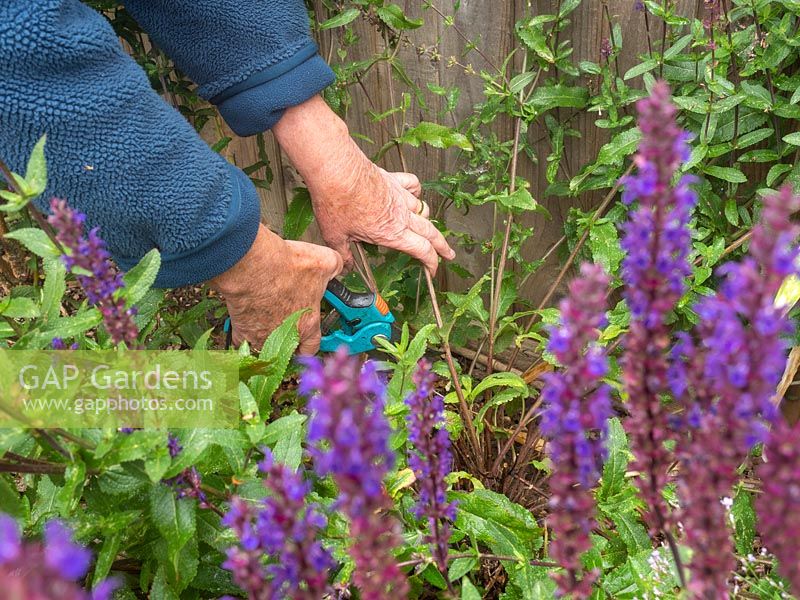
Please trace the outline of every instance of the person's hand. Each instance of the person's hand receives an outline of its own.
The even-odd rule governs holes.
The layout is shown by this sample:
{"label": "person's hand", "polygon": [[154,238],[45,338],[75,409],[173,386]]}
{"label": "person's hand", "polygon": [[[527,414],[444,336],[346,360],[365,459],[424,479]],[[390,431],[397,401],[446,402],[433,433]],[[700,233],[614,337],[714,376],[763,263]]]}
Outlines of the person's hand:
{"label": "person's hand", "polygon": [[328,248],[308,243],[283,240],[261,224],[254,244],[248,252],[234,267],[210,281],[209,285],[224,295],[231,320],[234,344],[247,340],[254,348],[260,348],[267,336],[295,311],[308,309],[299,322],[300,345],[298,351],[302,354],[313,354],[318,350],[321,338],[320,327],[320,305],[328,282],[340,273],[342,266],[341,255]]}
{"label": "person's hand", "polygon": [[347,266],[352,264],[350,242],[363,241],[402,251],[422,261],[431,273],[436,273],[439,256],[449,260],[455,257],[455,253],[438,230],[430,221],[427,206],[420,200],[421,186],[416,176],[408,173],[389,173],[378,167],[364,155],[349,135],[346,125],[318,96],[298,106],[288,109],[273,130],[281,146],[305,180],[311,194],[315,215],[326,243],[342,255]]}

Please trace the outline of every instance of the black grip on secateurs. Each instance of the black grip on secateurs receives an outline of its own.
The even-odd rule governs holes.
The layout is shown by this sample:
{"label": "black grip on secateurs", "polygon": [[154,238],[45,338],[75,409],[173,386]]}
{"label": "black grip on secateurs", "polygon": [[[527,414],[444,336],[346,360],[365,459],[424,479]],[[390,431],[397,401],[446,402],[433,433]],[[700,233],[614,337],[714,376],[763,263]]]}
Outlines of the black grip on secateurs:
{"label": "black grip on secateurs", "polygon": [[327,290],[340,299],[343,303],[352,308],[366,308],[372,305],[375,298],[373,292],[355,292],[347,288],[338,279],[332,279],[327,286]]}

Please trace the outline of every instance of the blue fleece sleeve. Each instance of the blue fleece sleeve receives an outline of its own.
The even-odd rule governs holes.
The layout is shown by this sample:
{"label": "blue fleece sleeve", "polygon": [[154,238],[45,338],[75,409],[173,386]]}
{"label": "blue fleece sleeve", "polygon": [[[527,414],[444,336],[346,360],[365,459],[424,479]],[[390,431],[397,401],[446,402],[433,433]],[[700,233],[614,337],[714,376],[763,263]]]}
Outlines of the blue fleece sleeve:
{"label": "blue fleece sleeve", "polygon": [[254,186],[244,174],[208,148],[189,124],[152,90],[143,71],[124,53],[112,28],[103,17],[76,0],[3,0],[0,4],[0,155],[14,170],[21,171],[37,139],[47,133],[48,189],[37,203],[45,211],[51,197],[61,197],[86,214],[89,226],[98,227],[120,267],[130,269],[149,249],[159,248],[163,263],[156,285],[170,287],[205,281],[231,268],[247,251],[254,241],[260,219],[260,203]]}
{"label": "blue fleece sleeve", "polygon": [[335,79],[332,71],[318,54],[316,45],[310,36],[308,17],[303,0],[125,0],[126,8],[159,46],[175,61],[176,65],[199,85],[199,94],[216,105],[227,122],[238,135],[245,136],[262,132],[275,124],[286,108],[302,103],[332,83]]}

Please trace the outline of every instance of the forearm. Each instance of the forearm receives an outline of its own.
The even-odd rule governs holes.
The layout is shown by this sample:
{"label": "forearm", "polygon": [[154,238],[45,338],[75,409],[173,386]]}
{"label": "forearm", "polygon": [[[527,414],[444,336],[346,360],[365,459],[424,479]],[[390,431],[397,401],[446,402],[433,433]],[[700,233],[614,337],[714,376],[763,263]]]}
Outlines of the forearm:
{"label": "forearm", "polygon": [[324,190],[326,199],[332,196],[344,198],[360,180],[364,184],[364,178],[374,177],[374,166],[361,151],[350,135],[347,124],[328,106],[321,96],[315,96],[302,104],[288,109],[273,128],[276,140],[305,181],[314,197],[315,192]]}
{"label": "forearm", "polygon": [[303,0],[125,0],[126,7],[162,50],[171,56],[178,67],[199,84],[199,95],[216,105],[233,130],[240,135],[253,135],[271,128],[287,108],[300,104],[335,81],[333,73],[318,54],[316,45],[310,34],[307,11]]}

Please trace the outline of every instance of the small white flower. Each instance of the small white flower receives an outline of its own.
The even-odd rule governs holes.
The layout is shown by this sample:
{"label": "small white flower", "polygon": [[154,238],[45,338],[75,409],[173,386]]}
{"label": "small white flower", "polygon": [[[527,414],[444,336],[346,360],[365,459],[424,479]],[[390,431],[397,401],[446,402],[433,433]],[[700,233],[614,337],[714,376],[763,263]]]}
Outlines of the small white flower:
{"label": "small white flower", "polygon": [[720,502],[727,510],[730,510],[733,504],[733,499],[729,497],[723,497]]}

